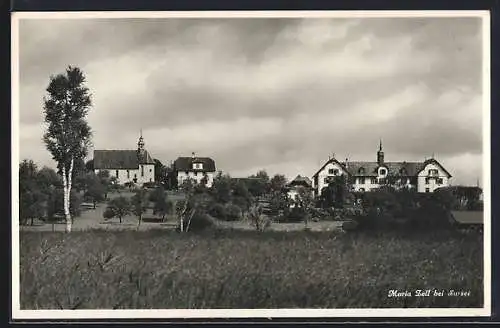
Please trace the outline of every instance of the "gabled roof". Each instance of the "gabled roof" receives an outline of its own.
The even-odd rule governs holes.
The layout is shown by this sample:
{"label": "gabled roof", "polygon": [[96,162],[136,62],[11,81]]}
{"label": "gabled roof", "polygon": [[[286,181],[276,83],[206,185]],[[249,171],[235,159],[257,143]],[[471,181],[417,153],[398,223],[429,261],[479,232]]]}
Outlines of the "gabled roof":
{"label": "gabled roof", "polygon": [[143,157],[139,158],[136,150],[95,150],[93,159],[94,165],[94,169],[138,169],[140,164],[154,164],[153,158],[151,156],[146,150]]}
{"label": "gabled roof", "polygon": [[318,175],[327,165],[331,163],[333,164],[337,164],[344,170],[346,170],[345,166],[337,160],[335,158],[331,158],[326,162],[325,163],[313,176],[314,177]]}
{"label": "gabled roof", "polygon": [[376,162],[363,162],[360,161],[356,162],[347,162],[347,170],[351,176],[376,176],[378,175],[377,171],[379,167],[383,167],[387,168],[389,175],[416,176],[424,167],[424,163],[418,162],[384,162],[381,166]]}
{"label": "gabled roof", "polygon": [[309,187],[313,185],[312,184],[311,180],[307,177],[299,175],[296,175],[298,176],[287,185],[290,187],[300,185],[304,185]]}
{"label": "gabled roof", "polygon": [[421,172],[428,164],[433,164],[438,166],[447,174],[449,178],[453,176],[437,161],[437,160],[433,158],[432,158],[425,161],[424,162],[422,167],[417,173],[417,174]]}
{"label": "gabled roof", "polygon": [[385,162],[381,165],[373,161],[355,161],[344,163],[342,163],[333,158],[327,161],[313,176],[317,176],[329,163],[337,164],[350,175],[355,176],[371,176],[375,177],[378,176],[377,169],[382,166],[388,169],[388,175],[417,176],[428,164],[433,164],[437,165],[451,178],[451,174],[435,159],[430,159],[423,162]]}
{"label": "gabled roof", "polygon": [[[213,159],[206,157],[178,157],[175,161],[173,166],[176,171],[189,171],[210,172],[215,172],[216,170],[215,162]],[[193,169],[193,163],[203,163],[203,169]]]}

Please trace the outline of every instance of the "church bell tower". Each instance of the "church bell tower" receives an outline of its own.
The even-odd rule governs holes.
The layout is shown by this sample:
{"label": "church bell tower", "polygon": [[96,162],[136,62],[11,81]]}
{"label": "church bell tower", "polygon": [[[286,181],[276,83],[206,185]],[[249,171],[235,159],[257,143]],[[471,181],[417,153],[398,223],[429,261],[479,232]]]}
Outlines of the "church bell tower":
{"label": "church bell tower", "polygon": [[140,131],[140,136],[137,144],[138,146],[137,151],[138,157],[140,160],[144,158],[143,157],[145,150],[145,144],[144,139],[142,135],[142,128]]}
{"label": "church bell tower", "polygon": [[383,165],[384,161],[384,153],[382,149],[382,141],[380,138],[379,149],[377,153],[377,161],[378,165]]}

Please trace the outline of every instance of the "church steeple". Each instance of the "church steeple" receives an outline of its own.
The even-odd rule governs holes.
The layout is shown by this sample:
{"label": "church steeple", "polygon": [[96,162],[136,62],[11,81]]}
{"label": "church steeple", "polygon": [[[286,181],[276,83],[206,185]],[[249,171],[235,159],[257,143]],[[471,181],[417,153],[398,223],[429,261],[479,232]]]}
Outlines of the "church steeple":
{"label": "church steeple", "polygon": [[142,128],[140,131],[140,137],[138,141],[138,151],[140,152],[144,150],[145,143],[142,135]]}
{"label": "church steeple", "polygon": [[384,154],[382,146],[382,139],[380,139],[379,148],[379,149],[377,153],[377,161],[378,165],[383,165],[384,161]]}

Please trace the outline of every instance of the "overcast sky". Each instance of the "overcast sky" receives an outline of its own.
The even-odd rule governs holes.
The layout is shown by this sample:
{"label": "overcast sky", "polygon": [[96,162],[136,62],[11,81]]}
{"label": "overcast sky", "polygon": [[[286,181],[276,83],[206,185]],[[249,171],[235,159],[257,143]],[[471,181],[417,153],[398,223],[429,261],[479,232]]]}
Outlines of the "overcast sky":
{"label": "overcast sky", "polygon": [[55,166],[41,139],[44,131],[42,101],[51,74],[63,72],[67,65],[79,66],[87,76],[87,84],[93,95],[93,107],[88,115],[95,149],[135,149],[141,127],[147,148],[153,156],[167,163],[179,156],[190,156],[191,152],[214,158],[218,168],[235,176],[246,176],[264,168],[271,174],[281,172],[292,178],[298,174],[311,176],[333,152],[338,159],[375,161],[379,138],[383,139],[386,161],[422,161],[433,154],[453,174],[453,184],[475,184],[482,174],[482,149],[481,22],[479,18],[306,18],[164,19],[112,19],[20,20],[20,159],[29,158],[42,165]]}

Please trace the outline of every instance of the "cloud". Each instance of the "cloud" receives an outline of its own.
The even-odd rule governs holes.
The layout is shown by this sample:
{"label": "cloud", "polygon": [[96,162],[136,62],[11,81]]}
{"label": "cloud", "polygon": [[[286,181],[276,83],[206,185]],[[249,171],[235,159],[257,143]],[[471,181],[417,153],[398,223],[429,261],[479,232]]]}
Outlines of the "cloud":
{"label": "cloud", "polygon": [[482,153],[481,21],[477,18],[267,19],[184,19],[23,20],[20,25],[20,95],[22,136],[21,155],[35,157],[36,162],[51,163],[41,142],[42,100],[50,74],[61,73],[68,64],[80,66],[86,73],[94,104],[88,118],[94,133],[95,148],[134,148],[142,127],[148,149],[164,163],[193,151],[215,158],[218,166],[234,175],[247,175],[259,168],[285,173],[291,177],[297,174],[312,174],[332,152],[356,160],[374,160],[379,138],[383,138],[387,158],[394,160],[421,160],[433,153],[459,173],[454,175],[458,182],[473,183],[482,167],[473,163]]}

